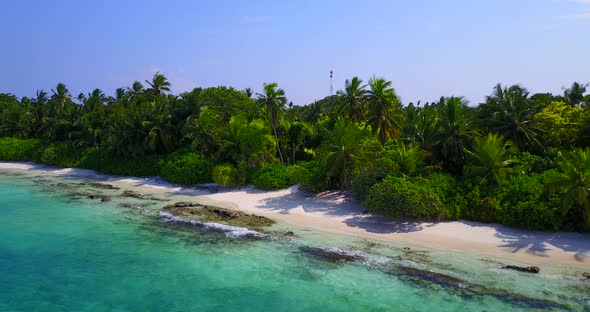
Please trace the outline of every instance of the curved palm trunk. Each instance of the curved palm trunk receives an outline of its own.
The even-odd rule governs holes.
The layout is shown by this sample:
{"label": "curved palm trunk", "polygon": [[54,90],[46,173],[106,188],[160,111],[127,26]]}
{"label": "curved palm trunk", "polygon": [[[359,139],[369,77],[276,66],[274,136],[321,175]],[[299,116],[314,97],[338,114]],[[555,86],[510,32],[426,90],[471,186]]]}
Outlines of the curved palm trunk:
{"label": "curved palm trunk", "polygon": [[273,130],[275,138],[277,145],[278,152],[281,160],[281,162],[284,166],[284,161],[280,146],[280,145],[277,134],[276,130],[276,126],[274,124],[273,126]]}

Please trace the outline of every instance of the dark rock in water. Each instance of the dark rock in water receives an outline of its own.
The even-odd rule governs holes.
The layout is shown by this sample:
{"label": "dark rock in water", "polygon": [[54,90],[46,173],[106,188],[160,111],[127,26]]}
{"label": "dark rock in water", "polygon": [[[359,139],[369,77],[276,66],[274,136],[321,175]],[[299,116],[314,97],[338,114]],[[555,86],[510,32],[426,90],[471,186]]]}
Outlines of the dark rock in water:
{"label": "dark rock in water", "polygon": [[211,222],[204,222],[196,220],[184,219],[181,217],[173,215],[171,213],[164,211],[160,211],[159,215],[162,221],[166,222],[170,222],[190,226],[196,226],[203,229],[211,232],[215,232],[225,234],[225,236],[232,238],[253,239],[257,240],[270,238],[268,236],[259,232],[251,230],[247,228],[234,226]]}
{"label": "dark rock in water", "polygon": [[530,273],[535,273],[535,274],[540,272],[540,268],[535,266],[525,267],[513,265],[507,265],[503,267],[502,268],[502,269],[506,269],[513,270],[521,272]]}
{"label": "dark rock in water", "polygon": [[316,247],[305,246],[298,248],[303,252],[317,259],[332,262],[344,262],[364,260],[366,258],[363,254],[352,251],[335,248],[328,248]]}
{"label": "dark rock in water", "polygon": [[101,202],[110,202],[111,200],[111,198],[107,196],[97,195],[92,194],[90,195],[86,195],[87,198],[93,200],[100,199]]}
{"label": "dark rock in water", "polygon": [[114,186],[109,184],[100,183],[94,182],[90,183],[87,183],[87,185],[92,187],[94,188],[110,190],[119,190],[120,188]]}
{"label": "dark rock in water", "polygon": [[72,185],[71,185],[64,183],[58,183],[54,185],[56,187],[62,189],[68,189],[72,188]]}
{"label": "dark rock in water", "polygon": [[369,214],[369,211],[365,209],[365,210],[362,211],[361,214]]}
{"label": "dark rock in water", "polygon": [[144,199],[145,196],[139,193],[133,191],[127,190],[124,191],[118,196],[123,197],[124,197],[140,199]]}
{"label": "dark rock in water", "polygon": [[240,211],[211,206],[206,206],[198,203],[182,202],[177,202],[177,203],[163,207],[163,211],[167,212],[173,215],[187,219],[191,219],[201,221],[206,221],[219,222],[233,226],[244,227],[259,230],[264,227],[274,224],[274,221],[266,217],[245,213]]}
{"label": "dark rock in water", "polygon": [[447,290],[467,298],[489,296],[518,306],[535,309],[547,309],[566,308],[564,306],[549,300],[529,297],[507,290],[490,287],[469,282],[456,277],[436,272],[429,271],[413,267],[401,266],[389,266],[382,269],[386,273],[396,275],[403,279],[417,284],[422,286],[435,285],[446,288]]}
{"label": "dark rock in water", "polygon": [[407,251],[411,249],[408,247],[402,247],[404,248],[402,249]]}
{"label": "dark rock in water", "polygon": [[582,280],[590,281],[590,273],[586,272],[582,274]]}
{"label": "dark rock in water", "polygon": [[140,204],[124,203],[120,203],[119,206],[121,207],[128,208],[139,209],[144,207],[145,206]]}
{"label": "dark rock in water", "polygon": [[288,237],[294,237],[295,235],[295,233],[291,231],[287,231],[287,232],[283,234],[283,236]]}
{"label": "dark rock in water", "polygon": [[[178,202],[172,205],[166,206],[168,207],[181,208],[195,207],[200,206],[205,207],[202,205],[196,204],[189,202]],[[166,207],[164,208],[165,210],[166,208]]]}
{"label": "dark rock in water", "polygon": [[444,287],[449,288],[458,288],[463,289],[467,283],[464,281],[458,278],[440,273],[429,271],[411,267],[402,266],[397,268],[397,272],[403,275],[408,278],[424,281]]}

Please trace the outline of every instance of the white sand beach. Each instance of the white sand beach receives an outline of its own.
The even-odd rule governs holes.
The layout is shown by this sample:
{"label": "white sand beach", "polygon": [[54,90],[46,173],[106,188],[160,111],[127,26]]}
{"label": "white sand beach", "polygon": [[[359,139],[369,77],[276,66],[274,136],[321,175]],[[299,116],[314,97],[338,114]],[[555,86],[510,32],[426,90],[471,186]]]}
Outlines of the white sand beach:
{"label": "white sand beach", "polygon": [[524,264],[540,266],[544,265],[573,267],[590,270],[590,235],[577,233],[555,233],[518,230],[495,224],[487,224],[465,221],[442,222],[438,223],[392,220],[366,214],[360,202],[353,199],[342,192],[330,192],[314,195],[302,191],[296,186],[281,190],[268,192],[249,187],[234,189],[221,188],[214,194],[205,189],[174,185],[152,178],[134,178],[109,176],[82,169],[57,169],[30,163],[0,162],[0,170],[25,171],[38,174],[95,178],[106,183],[133,190],[172,196],[179,195],[194,196],[195,201],[239,210],[268,217],[293,226],[302,227],[325,232],[348,235],[401,244],[494,257]]}

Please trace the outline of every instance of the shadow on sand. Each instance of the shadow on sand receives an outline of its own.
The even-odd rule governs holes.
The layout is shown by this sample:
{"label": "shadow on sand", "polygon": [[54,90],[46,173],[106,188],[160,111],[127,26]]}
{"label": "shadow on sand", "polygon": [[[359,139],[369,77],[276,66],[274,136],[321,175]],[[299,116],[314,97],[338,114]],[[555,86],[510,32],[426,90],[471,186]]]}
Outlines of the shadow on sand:
{"label": "shadow on sand", "polygon": [[[352,198],[349,193],[340,191],[328,192],[317,194],[307,194],[299,190],[298,186],[293,186],[284,194],[264,199],[256,207],[265,210],[274,211],[284,214],[289,214],[292,210],[297,209],[312,213],[316,212],[344,218],[343,222],[350,227],[361,228],[369,232],[382,234],[418,232],[438,224],[407,220],[394,220],[368,214],[359,201]],[[568,252],[574,253],[574,258],[578,261],[582,262],[590,259],[590,235],[578,233],[565,233],[537,232],[515,229],[496,224],[487,224],[476,222],[459,220],[454,221],[470,227],[482,227],[491,228],[502,242],[498,247],[511,249],[513,253],[524,251],[535,256],[546,257],[550,245]],[[35,170],[46,171],[62,178],[78,179],[83,178],[94,180],[98,182],[120,181],[126,179],[134,179],[129,184],[137,187],[146,186],[158,186],[177,188],[165,196],[186,195],[209,195],[213,193],[223,193],[240,191],[249,194],[264,194],[268,192],[250,187],[240,188],[228,188],[213,184],[208,184],[189,186],[171,184],[157,177],[122,177],[97,173],[93,170],[56,168],[32,163],[24,163],[30,167],[26,170]]]}

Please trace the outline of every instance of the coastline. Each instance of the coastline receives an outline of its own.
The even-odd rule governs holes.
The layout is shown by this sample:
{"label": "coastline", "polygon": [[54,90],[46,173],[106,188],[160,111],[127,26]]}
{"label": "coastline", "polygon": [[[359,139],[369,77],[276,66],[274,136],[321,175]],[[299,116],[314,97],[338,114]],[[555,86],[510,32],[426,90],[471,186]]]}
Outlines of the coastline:
{"label": "coastline", "polygon": [[111,176],[84,169],[70,168],[54,168],[32,163],[0,162],[0,170],[18,171],[44,175],[65,176],[96,179],[122,188],[169,196],[191,196],[196,202],[238,210],[267,217],[288,225],[327,233],[351,236],[396,244],[491,257],[536,266],[563,266],[585,270],[590,270],[590,234],[536,232],[509,228],[501,225],[464,221],[456,221],[436,223],[392,220],[366,214],[360,202],[355,200],[341,192],[327,192],[315,195],[309,195],[299,190],[298,186],[276,191],[264,191],[249,187],[234,189],[221,189],[213,194],[205,189],[171,184],[156,178],[140,178]]}

